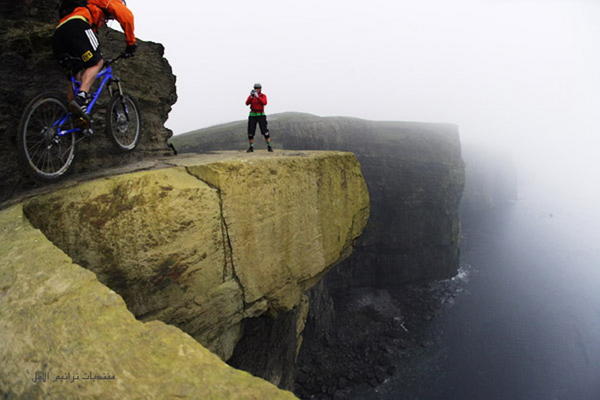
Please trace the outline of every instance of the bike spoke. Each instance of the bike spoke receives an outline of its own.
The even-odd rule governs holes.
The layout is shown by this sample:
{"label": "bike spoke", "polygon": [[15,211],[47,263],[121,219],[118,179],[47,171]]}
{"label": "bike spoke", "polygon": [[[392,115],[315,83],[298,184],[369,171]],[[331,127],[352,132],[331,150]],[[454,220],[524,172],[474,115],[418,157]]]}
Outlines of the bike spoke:
{"label": "bike spoke", "polygon": [[37,116],[37,121],[41,123],[42,126],[47,127],[49,126],[52,118],[53,113],[49,105],[48,107],[44,107],[40,112],[38,118]]}
{"label": "bike spoke", "polygon": [[45,157],[44,158],[44,171],[47,172],[48,172],[50,163],[50,158],[49,149],[46,148],[45,152],[44,153]]}
{"label": "bike spoke", "polygon": [[43,146],[40,151],[39,166],[40,169],[45,172],[47,168],[49,161],[49,150],[47,146]]}
{"label": "bike spoke", "polygon": [[62,151],[61,154],[61,160],[66,161],[68,157],[67,157],[70,152],[71,152],[72,146],[73,145],[68,145],[63,153]]}
{"label": "bike spoke", "polygon": [[40,154],[40,156],[38,160],[38,164],[37,162],[36,165],[43,173],[45,169],[46,153],[43,149]]}
{"label": "bike spoke", "polygon": [[54,165],[53,162],[54,160],[52,154],[52,150],[50,147],[47,152],[47,165],[48,167],[47,172],[51,173],[54,172],[53,165]]}
{"label": "bike spoke", "polygon": [[[49,107],[43,109],[43,112],[40,113],[40,120],[43,124],[45,127],[49,126],[49,122],[51,118],[50,110]],[[43,121],[42,119],[43,117]]]}
{"label": "bike spoke", "polygon": [[[40,162],[43,157],[44,153],[44,146],[40,146],[35,152],[36,153],[31,154],[31,158],[30,156],[31,161],[34,161],[34,159],[37,160],[33,163],[37,166],[39,165],[39,160]],[[39,154],[39,158],[38,156]]]}
{"label": "bike spoke", "polygon": [[57,155],[60,162],[63,163],[64,161],[62,150],[62,140],[60,140],[57,145]]}
{"label": "bike spoke", "polygon": [[38,141],[32,145],[31,146],[27,145],[29,152],[33,151],[35,149],[39,148],[40,146],[41,145],[45,143],[45,139],[42,138],[42,139]]}
{"label": "bike spoke", "polygon": [[54,159],[52,155],[52,149],[48,149],[48,153],[47,151],[48,157],[48,168],[47,172],[54,172]]}
{"label": "bike spoke", "polygon": [[28,153],[31,155],[29,157],[32,162],[36,165],[40,165],[38,163],[40,160],[41,156],[43,156],[44,151],[44,147],[42,146],[36,150],[32,152]]}

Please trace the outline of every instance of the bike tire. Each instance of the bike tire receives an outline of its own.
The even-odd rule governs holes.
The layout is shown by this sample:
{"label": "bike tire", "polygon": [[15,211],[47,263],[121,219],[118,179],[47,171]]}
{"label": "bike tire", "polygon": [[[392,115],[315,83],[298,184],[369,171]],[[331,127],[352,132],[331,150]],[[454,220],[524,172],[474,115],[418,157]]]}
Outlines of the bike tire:
{"label": "bike tire", "polygon": [[[47,126],[69,113],[64,94],[56,92],[47,92],[34,97],[25,108],[20,120],[17,133],[17,146],[19,163],[26,174],[35,180],[41,182],[55,182],[68,175],[75,159],[75,135],[71,133],[65,136],[59,137],[52,133],[52,129]],[[69,120],[67,125],[70,130],[73,126],[73,122]],[[41,159],[44,153],[48,158]]]}
{"label": "bike tire", "polygon": [[106,118],[106,133],[117,150],[124,152],[129,152],[134,150],[140,141],[142,128],[142,118],[139,104],[135,98],[125,93],[124,94],[116,93],[111,99],[107,107]]}

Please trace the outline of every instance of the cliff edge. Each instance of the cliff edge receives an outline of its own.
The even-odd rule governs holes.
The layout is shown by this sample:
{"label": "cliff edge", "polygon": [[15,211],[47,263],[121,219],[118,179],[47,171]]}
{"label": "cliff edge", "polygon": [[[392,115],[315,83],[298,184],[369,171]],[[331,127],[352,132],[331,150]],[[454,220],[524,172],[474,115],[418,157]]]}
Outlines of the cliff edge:
{"label": "cliff edge", "polygon": [[[242,321],[261,316],[271,319],[296,309],[296,355],[308,309],[305,292],[317,282],[328,269],[346,257],[368,221],[369,195],[356,158],[348,152],[282,152],[271,155],[228,153],[171,160],[171,167],[98,179],[24,201],[0,212],[0,362],[5,366],[0,373],[0,392],[16,398],[154,398],[285,399],[293,395],[225,364],[244,334]],[[36,372],[41,372],[48,381],[34,382]],[[114,379],[91,379],[97,373]]]}

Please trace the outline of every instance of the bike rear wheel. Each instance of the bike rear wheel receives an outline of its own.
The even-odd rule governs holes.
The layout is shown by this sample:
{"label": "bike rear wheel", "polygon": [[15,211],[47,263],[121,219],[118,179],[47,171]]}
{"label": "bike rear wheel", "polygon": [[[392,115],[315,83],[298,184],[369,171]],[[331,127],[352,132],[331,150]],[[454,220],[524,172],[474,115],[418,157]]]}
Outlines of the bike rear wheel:
{"label": "bike rear wheel", "polygon": [[112,98],[107,108],[107,121],[106,126],[108,135],[117,149],[123,152],[133,151],[139,142],[141,134],[141,114],[139,106],[136,100],[128,94],[122,94],[117,93]]}
{"label": "bike rear wheel", "polygon": [[57,122],[62,119],[69,113],[63,95],[56,93],[45,93],[34,98],[27,106],[21,118],[17,135],[17,140],[19,159],[22,166],[28,175],[39,181],[49,182],[56,181],[67,174],[75,158],[75,137],[72,133],[62,136],[58,136],[59,129],[73,129],[73,124],[70,118],[61,127],[57,126]]}

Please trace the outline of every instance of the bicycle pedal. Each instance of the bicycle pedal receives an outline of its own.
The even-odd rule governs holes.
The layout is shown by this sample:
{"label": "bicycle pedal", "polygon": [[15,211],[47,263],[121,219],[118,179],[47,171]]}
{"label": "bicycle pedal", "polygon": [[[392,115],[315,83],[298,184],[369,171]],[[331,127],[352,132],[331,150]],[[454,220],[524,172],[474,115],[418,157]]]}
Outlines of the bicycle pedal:
{"label": "bicycle pedal", "polygon": [[94,133],[93,129],[89,128],[87,128],[83,130],[83,132],[84,136],[89,137],[93,135],[94,135]]}

